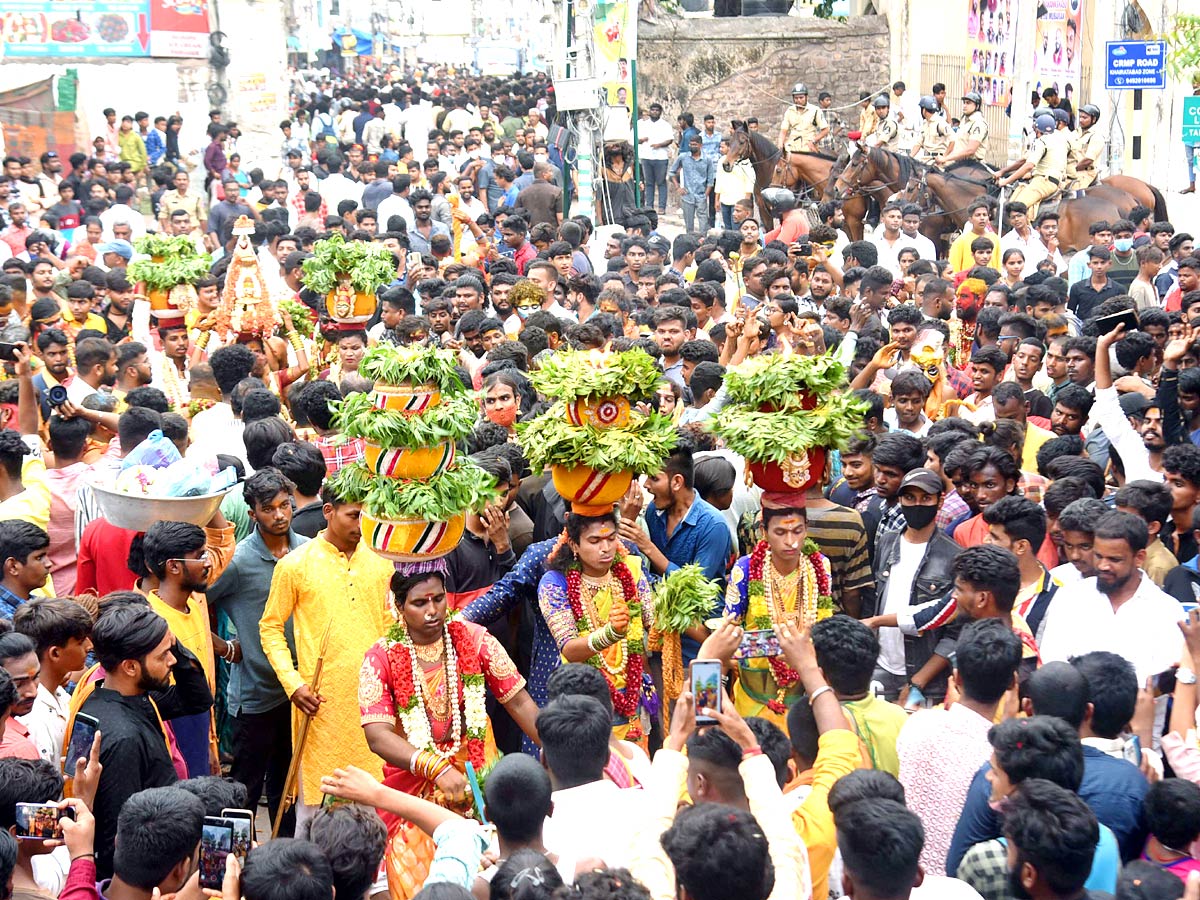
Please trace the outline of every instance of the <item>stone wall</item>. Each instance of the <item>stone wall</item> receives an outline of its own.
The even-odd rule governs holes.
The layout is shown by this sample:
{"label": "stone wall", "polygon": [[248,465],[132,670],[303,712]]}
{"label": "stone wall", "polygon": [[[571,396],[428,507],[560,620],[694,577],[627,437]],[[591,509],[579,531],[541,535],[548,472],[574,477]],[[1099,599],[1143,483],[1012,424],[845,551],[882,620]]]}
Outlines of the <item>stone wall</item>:
{"label": "stone wall", "polygon": [[[756,116],[767,134],[776,139],[782,113],[790,101],[789,89],[797,80],[808,83],[811,104],[816,104],[818,92],[827,90],[834,95],[834,107],[855,102],[861,90],[878,90],[889,84],[889,32],[886,18],[879,16],[856,17],[845,23],[811,18],[754,16],[733,18],[668,18],[655,25],[639,24],[637,69],[639,103],[644,107],[656,100],[662,103],[669,119],[684,109],[694,112],[699,128],[703,114],[714,113],[719,127],[726,127],[730,119]],[[857,121],[857,109],[842,111],[845,118]]]}

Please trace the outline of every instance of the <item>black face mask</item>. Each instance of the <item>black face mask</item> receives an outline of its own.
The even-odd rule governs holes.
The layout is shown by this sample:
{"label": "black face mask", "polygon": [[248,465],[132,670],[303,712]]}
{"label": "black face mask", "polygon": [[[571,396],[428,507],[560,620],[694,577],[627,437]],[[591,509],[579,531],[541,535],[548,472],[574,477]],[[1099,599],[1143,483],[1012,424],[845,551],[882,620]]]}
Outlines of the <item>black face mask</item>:
{"label": "black face mask", "polygon": [[939,510],[936,505],[923,506],[919,505],[901,506],[902,513],[909,527],[915,530],[921,530],[929,526],[935,519]]}

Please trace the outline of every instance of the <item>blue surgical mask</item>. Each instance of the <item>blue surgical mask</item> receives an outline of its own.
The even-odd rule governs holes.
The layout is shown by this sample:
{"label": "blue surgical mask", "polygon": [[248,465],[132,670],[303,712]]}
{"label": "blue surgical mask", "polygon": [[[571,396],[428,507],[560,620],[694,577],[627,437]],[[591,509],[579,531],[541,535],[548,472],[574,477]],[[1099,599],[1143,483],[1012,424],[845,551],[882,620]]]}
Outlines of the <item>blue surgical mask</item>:
{"label": "blue surgical mask", "polygon": [[1122,253],[1128,252],[1132,249],[1133,243],[1133,239],[1116,239],[1114,242],[1114,249]]}

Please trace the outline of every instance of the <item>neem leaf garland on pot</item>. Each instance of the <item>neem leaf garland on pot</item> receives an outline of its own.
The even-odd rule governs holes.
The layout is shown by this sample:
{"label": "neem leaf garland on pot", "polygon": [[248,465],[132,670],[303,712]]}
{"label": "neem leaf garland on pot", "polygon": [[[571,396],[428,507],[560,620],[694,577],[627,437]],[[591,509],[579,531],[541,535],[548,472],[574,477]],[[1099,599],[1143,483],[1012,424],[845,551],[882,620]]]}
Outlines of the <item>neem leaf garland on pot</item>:
{"label": "neem leaf garland on pot", "polygon": [[[183,315],[194,301],[195,293],[192,283],[208,274],[211,261],[209,255],[198,253],[191,238],[185,235],[173,236],[150,234],[135,241],[135,249],[140,253],[148,255],[150,259],[133,261],[128,267],[127,275],[130,280],[141,285],[155,315],[169,318]],[[172,291],[179,286],[186,286],[183,297],[178,290],[172,298]]]}
{"label": "neem leaf garland on pot", "polygon": [[375,291],[396,278],[397,264],[392,252],[378,245],[364,241],[346,241],[337,234],[315,243],[312,256],[303,262],[302,284],[309,290],[326,296],[327,311],[332,319],[339,322],[358,323],[367,321],[376,310]]}
{"label": "neem leaf garland on pot", "polygon": [[625,493],[635,475],[658,471],[678,439],[670,419],[656,412],[644,415],[631,409],[631,404],[651,395],[663,378],[652,358],[639,348],[618,353],[595,351],[562,351],[551,356],[530,378],[537,390],[558,400],[549,410],[532,421],[517,425],[518,438],[534,471],[550,468],[555,487],[578,514],[602,515]]}
{"label": "neem leaf garland on pot", "polygon": [[766,354],[748,360],[725,374],[728,401],[709,428],[724,441],[726,447],[746,459],[754,482],[764,490],[802,493],[824,473],[826,450],[842,448],[861,427],[865,404],[846,390],[845,367],[829,354],[813,357],[790,354]]}
{"label": "neem leaf garland on pot", "polygon": [[380,344],[365,355],[359,370],[377,381],[371,394],[354,394],[336,406],[334,422],[344,434],[366,441],[365,460],[345,467],[333,476],[332,485],[344,498],[363,504],[363,532],[374,551],[396,562],[418,562],[436,559],[450,552],[463,536],[465,511],[477,510],[501,495],[493,477],[469,461],[457,458],[455,443],[468,435],[478,416],[478,397],[464,386],[454,369],[454,352],[432,347],[402,347]]}

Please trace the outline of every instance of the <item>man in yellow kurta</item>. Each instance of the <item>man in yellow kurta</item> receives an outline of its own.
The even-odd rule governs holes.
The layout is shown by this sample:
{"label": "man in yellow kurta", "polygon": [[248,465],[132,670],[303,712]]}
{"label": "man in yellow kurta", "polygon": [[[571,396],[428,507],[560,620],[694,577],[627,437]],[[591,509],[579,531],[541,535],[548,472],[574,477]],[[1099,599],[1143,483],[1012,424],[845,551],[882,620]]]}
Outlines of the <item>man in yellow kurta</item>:
{"label": "man in yellow kurta", "polygon": [[[274,571],[270,593],[260,624],[260,637],[265,654],[293,705],[293,736],[302,713],[313,713],[302,754],[296,810],[298,826],[315,814],[321,801],[320,778],[338,768],[353,765],[377,775],[381,772],[380,760],[369,749],[359,718],[358,693],[359,674],[366,652],[394,621],[388,610],[388,589],[394,565],[361,543],[360,504],[346,503],[326,487],[322,489],[323,511],[328,525],[317,537],[279,560]],[[330,627],[318,695],[312,689],[311,683],[326,627]],[[289,618],[293,623],[297,661],[295,665],[285,637],[284,627]]]}

